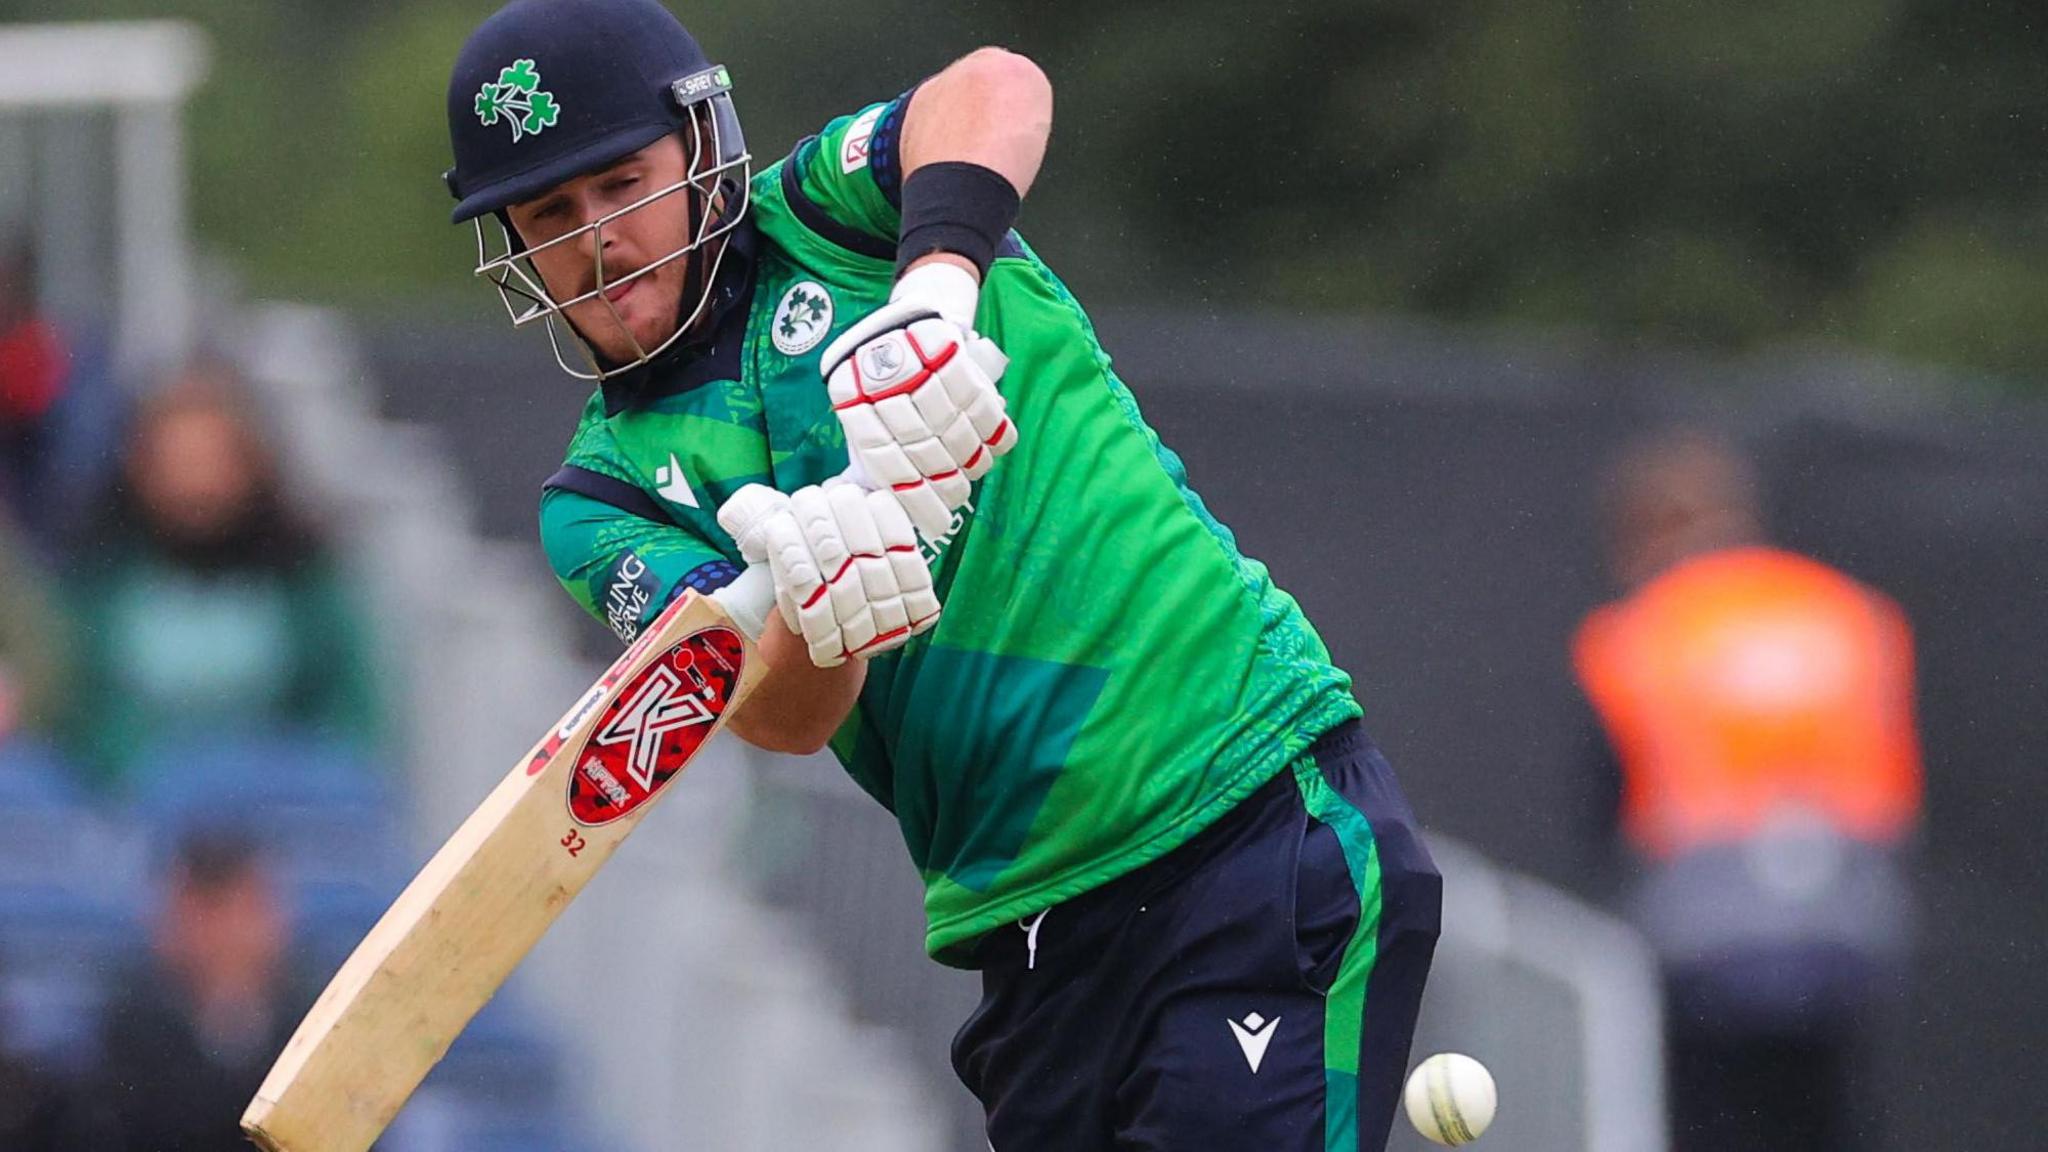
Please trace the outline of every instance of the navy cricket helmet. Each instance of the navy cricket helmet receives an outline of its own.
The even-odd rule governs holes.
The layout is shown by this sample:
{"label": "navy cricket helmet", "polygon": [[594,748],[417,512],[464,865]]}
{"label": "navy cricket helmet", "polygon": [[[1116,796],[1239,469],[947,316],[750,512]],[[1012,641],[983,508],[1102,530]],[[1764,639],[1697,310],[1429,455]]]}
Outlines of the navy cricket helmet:
{"label": "navy cricket helmet", "polygon": [[[751,161],[732,104],[727,70],[712,63],[676,17],[655,0],[512,0],[474,31],[456,59],[448,87],[447,109],[454,164],[443,177],[457,201],[453,221],[474,223],[478,244],[477,274],[495,283],[515,326],[546,319],[558,362],[573,375],[596,380],[628,370],[658,355],[690,328],[708,304],[726,245],[720,241],[746,213]],[[579,337],[588,373],[570,364],[553,319],[569,308],[603,296],[604,291],[696,252],[674,335],[627,364],[603,364]],[[689,157],[685,179],[655,191],[625,208],[529,249],[509,225],[504,210],[580,175],[603,169],[668,135],[680,136]],[[534,252],[598,231],[601,251],[603,225],[664,196],[679,194],[695,198],[694,226],[679,247],[640,269],[598,269],[598,287],[571,299],[555,300],[529,261]],[[501,244],[493,254],[484,229],[486,218],[496,220]]]}

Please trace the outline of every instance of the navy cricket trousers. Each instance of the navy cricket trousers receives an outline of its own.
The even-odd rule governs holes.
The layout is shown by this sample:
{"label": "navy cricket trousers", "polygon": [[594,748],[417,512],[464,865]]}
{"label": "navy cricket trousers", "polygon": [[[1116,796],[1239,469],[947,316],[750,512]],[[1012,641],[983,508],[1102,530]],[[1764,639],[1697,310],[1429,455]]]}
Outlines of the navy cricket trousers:
{"label": "navy cricket trousers", "polygon": [[1405,1073],[1416,1016],[1439,929],[1442,883],[1386,761],[1356,721],[1338,727],[1211,827],[1157,861],[977,943],[974,958],[983,975],[983,999],[953,1041],[953,1066],[985,1107],[993,1152],[1188,1152],[1377,1152],[1384,1148]]}

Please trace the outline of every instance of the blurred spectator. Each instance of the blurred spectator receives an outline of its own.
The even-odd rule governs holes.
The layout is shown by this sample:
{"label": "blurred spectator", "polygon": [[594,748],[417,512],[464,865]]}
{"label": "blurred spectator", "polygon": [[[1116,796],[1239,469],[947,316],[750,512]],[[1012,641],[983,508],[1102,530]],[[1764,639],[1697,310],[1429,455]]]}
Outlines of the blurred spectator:
{"label": "blurred spectator", "polygon": [[1612,564],[1625,598],[1592,612],[1580,629],[1574,652],[1577,675],[1597,715],[1612,792],[1612,828],[1638,866],[1628,903],[1665,966],[1676,1152],[1868,1149],[1878,1144],[1852,1088],[1883,999],[1902,965],[1910,898],[1896,854],[1918,821],[1922,773],[1913,717],[1911,640],[1907,622],[1893,602],[1816,561],[1762,545],[1755,481],[1748,464],[1727,447],[1698,433],[1673,433],[1638,444],[1622,459],[1611,494]]}
{"label": "blurred spectator", "polygon": [[289,924],[270,874],[252,839],[218,829],[191,834],[179,847],[153,937],[153,962],[124,983],[123,992],[109,1009],[103,1040],[103,1060],[92,1099],[105,1107],[115,1132],[101,1148],[108,1152],[243,1152],[248,1147],[238,1128],[238,1119],[309,1002],[288,973]]}
{"label": "blurred spectator", "polygon": [[35,523],[45,475],[44,461],[51,442],[50,414],[65,391],[71,372],[71,355],[59,331],[38,310],[34,251],[23,238],[0,239],[0,496],[19,522]]}
{"label": "blurred spectator", "polygon": [[52,725],[63,690],[63,665],[58,621],[53,615],[42,565],[0,510],[0,743],[24,729],[42,729]]}
{"label": "blurred spectator", "polygon": [[285,498],[271,453],[249,417],[249,402],[225,368],[204,365],[143,402],[124,448],[121,474],[67,581],[80,631],[77,706],[68,725],[75,749],[105,781],[116,781],[147,743],[277,730],[300,731],[370,750],[376,736],[377,714],[366,621],[345,591],[342,574],[312,526]]}

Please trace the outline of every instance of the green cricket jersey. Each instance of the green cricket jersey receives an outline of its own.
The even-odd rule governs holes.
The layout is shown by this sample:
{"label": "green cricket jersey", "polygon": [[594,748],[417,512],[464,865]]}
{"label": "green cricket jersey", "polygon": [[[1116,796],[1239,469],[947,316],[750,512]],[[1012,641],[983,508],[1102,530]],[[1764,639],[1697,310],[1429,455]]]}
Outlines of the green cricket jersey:
{"label": "green cricket jersey", "polygon": [[[975,325],[1011,357],[1001,386],[1021,439],[981,482],[948,543],[928,552],[944,607],[940,624],[902,649],[872,659],[861,699],[831,745],[854,780],[894,813],[925,884],[929,951],[956,962],[966,941],[1131,871],[1181,844],[1282,769],[1324,731],[1360,713],[1348,681],[1296,604],[1211,516],[1114,371],[1083,310],[1052,272],[1013,235],[986,278]],[[561,582],[580,605],[629,638],[684,587],[713,588],[736,574],[737,547],[715,522],[717,505],[752,481],[789,491],[838,475],[848,458],[818,369],[829,340],[886,301],[894,279],[899,99],[838,120],[752,181],[751,228],[740,247],[752,270],[714,339],[608,382],[588,403],[561,474],[597,482],[551,484],[541,500],[542,543]]]}

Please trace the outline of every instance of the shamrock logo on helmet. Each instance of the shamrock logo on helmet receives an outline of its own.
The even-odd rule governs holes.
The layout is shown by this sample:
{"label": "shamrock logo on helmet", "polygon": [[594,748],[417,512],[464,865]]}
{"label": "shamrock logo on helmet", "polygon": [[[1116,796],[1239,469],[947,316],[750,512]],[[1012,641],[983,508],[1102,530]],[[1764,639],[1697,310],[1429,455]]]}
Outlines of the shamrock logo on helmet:
{"label": "shamrock logo on helmet", "polygon": [[488,128],[503,120],[509,122],[515,144],[527,135],[537,134],[557,122],[561,111],[551,92],[539,89],[540,77],[534,60],[522,58],[502,69],[496,82],[484,82],[476,97],[474,107],[480,122]]}

